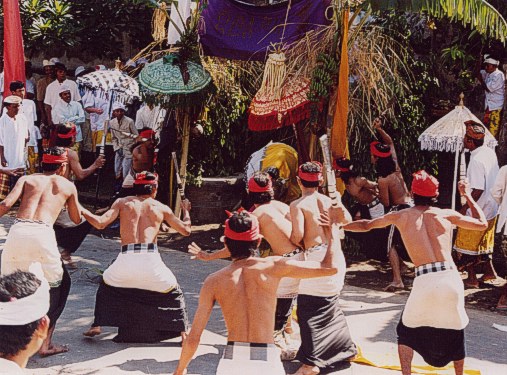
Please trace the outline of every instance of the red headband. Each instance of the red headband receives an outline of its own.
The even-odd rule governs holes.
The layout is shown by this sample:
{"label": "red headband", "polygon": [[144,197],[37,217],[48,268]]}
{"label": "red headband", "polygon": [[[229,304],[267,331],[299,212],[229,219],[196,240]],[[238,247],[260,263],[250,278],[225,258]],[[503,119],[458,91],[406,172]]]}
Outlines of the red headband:
{"label": "red headband", "polygon": [[145,130],[139,133],[140,136],[144,138],[151,138],[156,134],[153,130],[149,129],[151,130]]}
{"label": "red headband", "polygon": [[381,144],[381,143],[377,141],[373,141],[370,145],[370,151],[372,155],[379,157],[387,157],[391,156],[391,151],[389,148],[389,151],[385,152],[383,152],[377,149],[375,146]]}
{"label": "red headband", "polygon": [[145,172],[140,172],[142,173],[137,173],[135,179],[134,184],[137,185],[156,185],[158,182],[158,175],[156,174],[153,175],[156,177],[154,180],[147,180],[146,177],[147,177]]}
{"label": "red headband", "polygon": [[413,194],[425,197],[434,197],[438,196],[439,192],[439,183],[437,179],[429,174],[425,170],[421,170],[413,174],[412,189]]}
{"label": "red headband", "polygon": [[224,236],[229,239],[233,240],[242,241],[254,241],[260,238],[259,222],[255,216],[249,214],[251,221],[251,227],[248,231],[242,232],[236,232],[232,230],[229,226],[229,219],[226,220],[225,225]]}
{"label": "red headband", "polygon": [[43,163],[50,164],[60,164],[64,163],[68,161],[67,153],[67,149],[63,154],[59,155],[43,154],[42,161]]}
{"label": "red headband", "polygon": [[73,136],[77,135],[77,131],[76,126],[75,124],[72,124],[71,129],[68,133],[65,134],[59,133],[57,135],[59,138],[64,139],[72,138]]}
{"label": "red headband", "polygon": [[312,182],[318,182],[321,180],[322,176],[322,165],[319,161],[315,161],[310,162],[317,165],[321,168],[321,172],[305,172],[301,169],[303,165],[299,166],[298,175],[299,178],[305,181]]}
{"label": "red headband", "polygon": [[261,193],[268,192],[272,190],[272,181],[270,177],[266,186],[261,186],[255,181],[254,177],[251,177],[248,182],[248,191],[250,192],[257,193]]}
{"label": "red headband", "polygon": [[346,167],[342,167],[338,165],[336,159],[334,160],[333,161],[333,169],[340,172],[350,172],[351,170],[351,169]]}

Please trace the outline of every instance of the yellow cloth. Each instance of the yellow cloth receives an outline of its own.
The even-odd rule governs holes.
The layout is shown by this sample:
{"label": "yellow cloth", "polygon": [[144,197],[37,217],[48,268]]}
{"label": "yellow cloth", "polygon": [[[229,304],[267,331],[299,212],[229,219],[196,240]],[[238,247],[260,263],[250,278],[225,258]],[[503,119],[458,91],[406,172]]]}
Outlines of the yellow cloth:
{"label": "yellow cloth", "polygon": [[498,139],[499,133],[499,129],[501,121],[501,117],[502,109],[498,109],[500,110],[487,111],[487,112],[484,118],[489,117],[488,123],[486,124],[488,128],[488,129],[495,138]]}
{"label": "yellow cloth", "polygon": [[29,146],[27,147],[28,161],[28,174],[33,174],[38,172],[39,156],[37,155],[39,154],[34,152],[34,146]]}
{"label": "yellow cloth", "polygon": [[[97,131],[93,131],[92,134],[93,150],[97,149],[96,148],[96,147],[100,147],[102,143],[103,134],[103,130],[99,130]],[[108,132],[106,139],[105,145],[112,145],[112,136],[110,132]]]}
{"label": "yellow cloth", "polygon": [[494,244],[495,225],[498,217],[496,217],[488,221],[488,228],[484,231],[471,230],[460,228],[458,230],[454,246],[455,250],[461,253],[471,255],[476,255],[489,254],[493,252]]}
{"label": "yellow cloth", "polygon": [[301,191],[297,182],[298,158],[297,152],[290,146],[280,143],[274,143],[266,147],[266,151],[261,163],[261,170],[264,170],[270,166],[278,168],[281,178],[288,179],[288,190],[285,203],[289,203],[300,197]]}
{"label": "yellow cloth", "polygon": [[[349,108],[348,104],[349,82],[348,38],[349,8],[344,8],[342,15],[342,23],[343,27],[342,34],[341,60],[339,70],[338,91],[335,114],[334,114],[330,145],[333,158],[340,157],[350,158],[347,139],[347,132],[348,114]],[[336,188],[342,195],[345,190],[345,185],[341,179],[336,179]]]}
{"label": "yellow cloth", "polygon": [[[368,353],[368,359],[363,354],[361,349],[358,345],[358,354],[350,361],[354,363],[362,364],[374,367],[398,371],[401,371],[401,367],[399,363],[399,359],[397,355],[390,353]],[[455,375],[454,366],[450,365],[439,369],[429,365],[416,365],[412,364],[412,374],[435,375]],[[464,368],[464,375],[481,375],[481,370],[468,369]]]}

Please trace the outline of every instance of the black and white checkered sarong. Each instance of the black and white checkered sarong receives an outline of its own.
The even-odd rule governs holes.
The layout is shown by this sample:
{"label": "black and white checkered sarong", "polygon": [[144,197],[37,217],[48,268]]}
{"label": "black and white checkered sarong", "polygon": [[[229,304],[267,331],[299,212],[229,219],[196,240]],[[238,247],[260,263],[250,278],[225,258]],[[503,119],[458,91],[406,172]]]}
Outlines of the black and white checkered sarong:
{"label": "black and white checkered sarong", "polygon": [[153,243],[135,243],[137,244],[132,244],[122,245],[121,249],[121,253],[129,253],[154,252],[158,252],[158,249],[157,244]]}

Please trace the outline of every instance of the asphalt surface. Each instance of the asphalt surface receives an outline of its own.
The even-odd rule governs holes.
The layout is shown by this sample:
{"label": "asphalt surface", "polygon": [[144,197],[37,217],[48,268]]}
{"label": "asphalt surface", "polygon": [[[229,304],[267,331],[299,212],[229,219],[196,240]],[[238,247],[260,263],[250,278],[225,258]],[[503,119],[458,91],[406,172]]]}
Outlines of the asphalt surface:
{"label": "asphalt surface", "polygon": [[[57,325],[54,342],[69,345],[70,352],[46,358],[35,356],[28,363],[27,374],[47,375],[70,374],[171,374],[177,365],[180,352],[179,338],[156,344],[117,344],[111,340],[116,334],[115,328],[103,327],[103,334],[92,339],[83,337],[82,333],[89,327],[93,319],[93,312],[98,276],[117,255],[119,248],[118,238],[102,238],[95,233],[88,236],[76,255],[78,269],[72,272],[72,288],[67,305]],[[342,293],[342,307],[346,315],[352,337],[359,346],[367,359],[385,364],[398,365],[395,328],[407,296],[347,286]],[[507,375],[507,333],[494,328],[493,324],[507,325],[507,315],[467,308],[471,323],[466,330],[468,352],[466,368],[480,370],[482,375]],[[202,262],[190,260],[189,254],[163,247],[159,249],[165,262],[177,277],[184,293],[190,318],[196,310],[199,291],[206,276],[226,265],[228,261]],[[189,374],[211,375],[215,372],[226,341],[226,328],[218,305],[214,310],[195,358],[189,366]],[[400,374],[399,371],[384,369],[353,363],[331,374],[363,375]],[[0,219],[0,242],[4,241],[13,218],[5,217]],[[299,362],[285,362],[287,373],[293,373],[299,366]],[[453,374],[454,370],[418,372],[426,374]],[[413,365],[424,365],[423,361],[416,353]]]}

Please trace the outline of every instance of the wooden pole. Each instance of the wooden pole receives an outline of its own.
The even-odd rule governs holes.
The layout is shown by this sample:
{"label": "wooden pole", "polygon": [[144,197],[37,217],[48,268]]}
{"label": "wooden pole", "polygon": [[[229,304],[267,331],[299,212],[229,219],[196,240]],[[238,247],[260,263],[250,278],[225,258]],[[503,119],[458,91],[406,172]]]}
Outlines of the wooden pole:
{"label": "wooden pole", "polygon": [[[178,111],[182,114],[182,149],[180,165],[180,172],[182,183],[183,191],[186,184],[186,175],[188,155],[189,148],[190,132],[190,118],[189,109],[187,108],[186,110],[182,110]],[[178,218],[181,211],[180,202],[181,204],[181,198],[179,194],[176,195],[175,214]]]}

